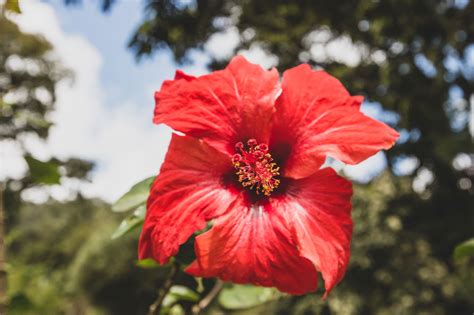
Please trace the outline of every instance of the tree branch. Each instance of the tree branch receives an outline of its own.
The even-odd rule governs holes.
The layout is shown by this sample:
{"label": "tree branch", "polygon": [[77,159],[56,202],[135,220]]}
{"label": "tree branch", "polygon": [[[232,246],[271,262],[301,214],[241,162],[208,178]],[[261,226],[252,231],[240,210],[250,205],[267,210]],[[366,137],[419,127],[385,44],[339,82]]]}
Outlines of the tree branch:
{"label": "tree branch", "polygon": [[224,284],[224,282],[219,279],[217,279],[217,281],[214,286],[208,294],[195,305],[192,308],[192,314],[196,315],[198,314],[209,305],[222,289]]}
{"label": "tree branch", "polygon": [[5,225],[6,213],[4,206],[4,190],[3,185],[4,184],[0,183],[0,315],[6,314],[7,302],[7,285],[6,262],[5,235],[6,233]]}
{"label": "tree branch", "polygon": [[165,281],[164,285],[159,291],[159,293],[154,303],[150,305],[148,313],[148,315],[156,315],[160,314],[161,307],[164,300],[166,296],[177,277],[179,269],[179,265],[177,262],[173,262],[171,266],[172,269],[171,269],[170,273]]}

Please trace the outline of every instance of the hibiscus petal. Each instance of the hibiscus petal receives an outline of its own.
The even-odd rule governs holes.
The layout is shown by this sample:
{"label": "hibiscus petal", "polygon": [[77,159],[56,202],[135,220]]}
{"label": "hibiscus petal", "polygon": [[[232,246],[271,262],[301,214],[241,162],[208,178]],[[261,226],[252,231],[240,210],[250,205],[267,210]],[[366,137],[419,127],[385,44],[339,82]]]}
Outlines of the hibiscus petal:
{"label": "hibiscus petal", "polygon": [[165,81],[160,91],[155,93],[156,106],[154,116],[154,123],[165,123],[174,129],[194,137],[201,138],[220,151],[234,154],[234,143],[254,138],[261,142],[268,142],[271,118],[274,111],[274,103],[280,91],[278,72],[274,69],[267,71],[257,65],[251,64],[243,56],[236,56],[224,70],[199,77],[188,76],[181,72],[177,73],[174,81]]}
{"label": "hibiscus petal", "polygon": [[278,206],[284,211],[288,226],[292,226],[295,237],[297,241],[300,254],[312,261],[316,269],[321,272],[325,285],[326,290],[325,297],[342,278],[348,266],[350,254],[350,246],[353,224],[351,218],[351,203],[352,187],[350,182],[339,176],[330,168],[324,168],[309,177],[291,182],[288,186],[285,198]]}
{"label": "hibiscus petal", "polygon": [[195,248],[197,259],[185,270],[192,275],[202,277],[218,277],[225,281],[231,281],[237,283],[250,283],[262,286],[275,286],[281,291],[293,294],[302,294],[317,290],[317,273],[310,261],[300,256],[290,230],[278,209],[267,206],[249,206],[241,201],[237,201],[226,215],[217,218],[212,229],[196,238]]}
{"label": "hibiscus petal", "polygon": [[223,213],[237,196],[225,187],[222,179],[225,174],[232,171],[232,164],[228,157],[200,141],[190,137],[173,135],[166,157],[159,174],[152,186],[147,205],[147,212],[139,244],[139,255],[140,259],[151,257],[162,264],[167,262],[169,258],[177,253],[181,245],[197,230],[203,229],[207,221]]}
{"label": "hibiscus petal", "polygon": [[285,160],[284,175],[293,178],[301,178],[310,175],[320,168],[328,155],[349,164],[356,164],[364,160],[381,150],[391,148],[398,137],[398,133],[386,125],[368,117],[360,112],[362,97],[350,95],[338,80],[323,71],[314,71],[307,65],[301,65],[285,72],[283,76],[282,89],[282,94],[277,100],[275,117],[271,143],[272,149]]}

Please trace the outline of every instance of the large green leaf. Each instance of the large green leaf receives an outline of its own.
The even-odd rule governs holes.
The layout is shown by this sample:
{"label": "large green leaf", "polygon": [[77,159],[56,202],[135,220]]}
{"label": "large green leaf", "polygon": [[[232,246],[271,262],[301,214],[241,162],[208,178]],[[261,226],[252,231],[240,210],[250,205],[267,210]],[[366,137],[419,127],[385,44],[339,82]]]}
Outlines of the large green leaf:
{"label": "large green leaf", "polygon": [[456,246],[455,250],[454,251],[454,259],[458,259],[469,256],[474,256],[474,238],[472,238]]}
{"label": "large green leaf", "polygon": [[249,285],[232,285],[232,286],[224,288],[221,292],[218,299],[220,305],[225,308],[230,310],[234,310],[245,309],[255,307],[264,303],[274,300],[278,299],[281,295],[279,291],[273,288],[258,287]]}
{"label": "large green leaf", "polygon": [[117,212],[123,212],[131,210],[141,205],[145,204],[149,194],[151,184],[153,183],[154,177],[150,177],[136,184],[125,194],[118,200],[114,203],[112,207],[112,211]]}
{"label": "large green leaf", "polygon": [[114,239],[118,238],[132,231],[138,227],[143,223],[146,211],[146,207],[143,205],[144,206],[139,206],[132,214],[123,220],[113,234],[111,238]]}
{"label": "large green leaf", "polygon": [[58,163],[52,160],[45,162],[36,159],[29,155],[24,156],[29,168],[31,177],[34,183],[39,184],[43,184],[50,185],[59,184],[61,175],[60,175]]}

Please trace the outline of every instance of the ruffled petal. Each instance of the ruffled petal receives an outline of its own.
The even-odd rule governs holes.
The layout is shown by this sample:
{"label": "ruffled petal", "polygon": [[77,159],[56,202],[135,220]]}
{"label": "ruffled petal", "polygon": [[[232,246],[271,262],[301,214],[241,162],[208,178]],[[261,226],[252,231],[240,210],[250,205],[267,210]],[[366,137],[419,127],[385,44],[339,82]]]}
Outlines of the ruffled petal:
{"label": "ruffled petal", "polygon": [[218,277],[223,280],[238,283],[250,283],[261,286],[273,286],[284,292],[292,294],[302,294],[317,290],[317,273],[310,261],[300,256],[290,230],[278,208],[274,208],[270,205],[262,206],[249,206],[241,201],[237,201],[226,215],[217,218],[212,229],[196,238],[195,248],[197,259],[185,270],[192,275],[202,277]]}
{"label": "ruffled petal", "polygon": [[223,213],[238,196],[226,188],[222,177],[233,169],[230,159],[225,155],[217,151],[201,141],[185,136],[173,135],[166,157],[159,174],[152,186],[147,205],[147,212],[139,244],[139,258],[143,259],[151,257],[162,264],[167,262],[169,258],[177,253],[180,246],[197,230],[203,229],[207,221]]}
{"label": "ruffled petal", "polygon": [[381,150],[391,148],[398,137],[398,133],[386,125],[368,117],[360,112],[362,97],[350,95],[338,80],[323,71],[314,71],[307,65],[302,65],[284,72],[282,87],[283,91],[277,102],[271,145],[284,162],[284,175],[293,178],[301,178],[310,175],[320,168],[326,157],[330,156],[349,164],[356,164],[364,160]]}
{"label": "ruffled petal", "polygon": [[176,130],[197,138],[201,138],[214,147],[222,152],[233,154],[235,143],[253,138],[261,142],[268,142],[271,118],[274,111],[274,103],[280,92],[278,72],[274,69],[267,71],[257,65],[251,64],[243,56],[236,56],[224,70],[199,77],[188,76],[181,72],[177,73],[175,80],[171,81],[165,81],[160,91],[155,93],[156,106],[154,116],[154,123],[164,123]]}
{"label": "ruffled petal", "polygon": [[331,290],[343,277],[349,263],[351,238],[353,225],[351,217],[351,204],[352,186],[350,182],[339,176],[330,168],[324,168],[309,177],[293,181],[289,184],[283,202],[277,204],[285,214],[288,225],[292,227],[298,246],[300,254],[310,260],[321,274],[325,282],[326,296]]}

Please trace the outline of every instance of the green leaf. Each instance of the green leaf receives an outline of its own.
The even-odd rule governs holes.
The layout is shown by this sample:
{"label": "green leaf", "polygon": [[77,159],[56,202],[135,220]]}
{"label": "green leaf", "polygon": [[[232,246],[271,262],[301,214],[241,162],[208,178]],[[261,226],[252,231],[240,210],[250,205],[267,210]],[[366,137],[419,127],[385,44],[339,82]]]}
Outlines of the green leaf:
{"label": "green leaf", "polygon": [[461,258],[470,256],[474,256],[474,238],[472,238],[456,246],[455,250],[454,251],[454,257],[456,260]]}
{"label": "green leaf", "polygon": [[144,269],[154,269],[162,267],[162,266],[157,263],[157,262],[150,258],[146,258],[148,259],[139,260],[136,262],[136,266],[137,266]]}
{"label": "green leaf", "polygon": [[21,13],[21,10],[19,4],[19,0],[6,0],[5,7],[6,10],[12,12],[19,14]]}
{"label": "green leaf", "polygon": [[177,304],[170,307],[165,307],[164,305],[160,311],[160,315],[184,315],[186,314],[182,306],[178,304]]}
{"label": "green leaf", "polygon": [[248,285],[232,285],[232,286],[224,288],[221,292],[218,299],[220,305],[225,308],[231,310],[235,310],[251,308],[273,300],[275,300],[281,297],[281,293],[277,290],[273,288],[269,288],[259,287]]}
{"label": "green leaf", "polygon": [[123,220],[113,234],[111,238],[114,239],[118,238],[134,230],[141,225],[144,221],[144,219],[146,211],[146,207],[144,206],[139,206],[134,212],[134,213]]}
{"label": "green leaf", "polygon": [[165,306],[170,306],[175,303],[179,301],[197,302],[199,299],[199,294],[198,294],[189,288],[185,286],[177,285],[175,285],[171,287],[169,292],[166,296],[163,302],[164,307]]}
{"label": "green leaf", "polygon": [[150,177],[134,185],[131,189],[112,205],[112,211],[117,212],[123,212],[131,210],[141,205],[145,204],[149,194],[151,184],[153,183],[154,177]]}
{"label": "green leaf", "polygon": [[47,162],[43,162],[34,158],[29,155],[24,157],[28,165],[30,172],[31,177],[34,183],[39,184],[43,184],[50,185],[59,184],[61,175],[60,175],[58,163],[51,160]]}

